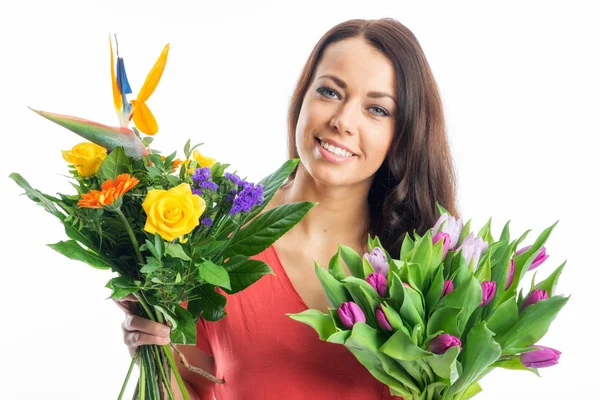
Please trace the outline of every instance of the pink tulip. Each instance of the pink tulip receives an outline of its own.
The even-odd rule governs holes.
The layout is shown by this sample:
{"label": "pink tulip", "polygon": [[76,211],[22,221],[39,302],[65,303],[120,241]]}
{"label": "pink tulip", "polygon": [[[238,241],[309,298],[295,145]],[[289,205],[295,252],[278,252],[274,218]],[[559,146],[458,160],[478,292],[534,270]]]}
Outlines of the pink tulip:
{"label": "pink tulip", "polygon": [[548,367],[557,364],[561,354],[561,352],[557,350],[548,347],[537,345],[532,347],[539,347],[540,349],[520,354],[520,359],[523,365],[528,368],[539,368]]}
{"label": "pink tulip", "polygon": [[[542,264],[542,263],[550,256],[546,254],[546,247],[542,246],[539,253],[538,254],[530,266],[528,270],[532,270],[536,268]],[[517,251],[516,254],[518,256],[522,254],[531,248],[531,246],[527,246]]]}

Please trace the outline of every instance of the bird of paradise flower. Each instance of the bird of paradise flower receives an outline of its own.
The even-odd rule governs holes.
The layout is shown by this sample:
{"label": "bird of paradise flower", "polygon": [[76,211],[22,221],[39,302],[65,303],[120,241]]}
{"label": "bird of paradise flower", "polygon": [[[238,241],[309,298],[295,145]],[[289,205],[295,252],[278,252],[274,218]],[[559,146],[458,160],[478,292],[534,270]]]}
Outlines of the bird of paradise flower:
{"label": "bird of paradise flower", "polygon": [[127,95],[132,93],[125,69],[124,59],[118,53],[118,43],[115,35],[115,41],[117,49],[117,61],[115,65],[112,41],[109,35],[110,47],[112,92],[114,105],[120,123],[118,127],[105,125],[85,119],[33,109],[30,109],[47,119],[56,123],[68,129],[82,137],[107,149],[111,150],[119,146],[123,147],[126,155],[138,159],[148,155],[148,150],[142,142],[138,133],[128,127],[132,119],[136,129],[148,135],[155,135],[158,131],[158,125],[154,116],[146,103],[148,99],[156,88],[166,65],[169,48],[169,44],[165,45],[160,55],[147,76],[135,100],[128,100]]}

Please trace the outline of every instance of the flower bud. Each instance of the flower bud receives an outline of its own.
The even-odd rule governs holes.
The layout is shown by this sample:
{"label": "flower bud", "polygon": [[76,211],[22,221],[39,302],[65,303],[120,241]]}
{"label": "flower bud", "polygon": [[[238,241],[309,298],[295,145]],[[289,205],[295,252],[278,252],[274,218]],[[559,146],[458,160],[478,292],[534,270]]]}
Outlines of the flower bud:
{"label": "flower bud", "polygon": [[443,254],[442,258],[443,260],[446,256],[450,246],[451,239],[449,234],[445,232],[439,232],[435,234],[435,235],[432,239],[432,243],[435,245],[439,240],[443,240]]}
{"label": "flower bud", "polygon": [[380,273],[373,273],[368,276],[364,280],[368,283],[376,290],[379,295],[383,297],[386,295],[387,287],[388,286],[386,277]]}
{"label": "flower bud", "polygon": [[548,299],[548,295],[547,291],[539,289],[535,289],[537,290],[532,291],[525,299],[521,305],[521,310],[522,310],[527,307],[536,303],[541,300],[545,300]]}
{"label": "flower bud", "polygon": [[[432,230],[432,235],[435,236],[439,232],[443,232],[448,234],[450,238],[449,245],[448,249],[454,249],[458,242],[463,226],[461,219],[457,219],[445,213],[440,216],[440,217],[434,226]],[[445,226],[441,227],[442,223]]]}
{"label": "flower bud", "polygon": [[431,340],[429,344],[430,351],[436,354],[443,354],[450,348],[456,346],[462,346],[460,339],[456,337],[449,334],[442,333]]}
{"label": "flower bud", "polygon": [[379,305],[378,307],[377,305],[375,316],[376,316],[376,320],[378,324],[383,330],[388,331],[392,331],[393,329],[386,316],[381,307],[381,305]]}
{"label": "flower bud", "polygon": [[385,252],[380,247],[376,247],[369,253],[365,253],[363,257],[367,259],[373,268],[375,273],[380,273],[387,277],[388,272],[389,270],[389,266]]}
{"label": "flower bud", "polygon": [[557,364],[561,354],[561,352],[557,350],[548,347],[536,345],[534,347],[539,347],[541,350],[535,350],[521,354],[520,359],[523,365],[528,368],[539,368],[548,367]]}
{"label": "flower bud", "polygon": [[493,298],[495,294],[496,288],[496,283],[493,281],[484,281],[481,283],[482,297],[482,301],[479,306],[483,307],[484,306],[488,304]]}
{"label": "flower bud", "polygon": [[480,237],[470,233],[463,241],[461,245],[456,250],[457,252],[462,250],[462,255],[469,267],[473,261],[473,268],[476,270],[482,253],[488,248],[488,243]]}
{"label": "flower bud", "polygon": [[352,329],[353,325],[358,322],[366,322],[366,317],[363,311],[356,303],[352,302],[343,302],[338,309],[338,314],[343,325],[348,329]]}
{"label": "flower bud", "polygon": [[[539,252],[530,266],[528,270],[532,270],[536,268],[542,264],[542,263],[550,256],[546,254],[546,249],[543,245]],[[531,246],[527,246],[517,251],[516,254],[517,256],[522,254],[531,248]]]}
{"label": "flower bud", "polygon": [[511,259],[510,262],[509,270],[506,283],[505,290],[506,290],[510,287],[512,283],[514,278],[515,266],[514,259]]}
{"label": "flower bud", "polygon": [[444,283],[443,289],[441,297],[443,297],[454,290],[454,288],[452,280],[446,280]]}

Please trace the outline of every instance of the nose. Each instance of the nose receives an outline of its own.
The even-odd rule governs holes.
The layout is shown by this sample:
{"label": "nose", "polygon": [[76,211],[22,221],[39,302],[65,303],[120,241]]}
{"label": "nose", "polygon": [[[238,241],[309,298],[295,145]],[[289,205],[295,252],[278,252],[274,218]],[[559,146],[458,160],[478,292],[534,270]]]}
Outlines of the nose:
{"label": "nose", "polygon": [[345,104],[341,104],[336,113],[332,117],[330,121],[330,126],[338,131],[341,135],[356,135],[357,131],[357,119],[360,113],[356,111],[351,103],[347,103]]}

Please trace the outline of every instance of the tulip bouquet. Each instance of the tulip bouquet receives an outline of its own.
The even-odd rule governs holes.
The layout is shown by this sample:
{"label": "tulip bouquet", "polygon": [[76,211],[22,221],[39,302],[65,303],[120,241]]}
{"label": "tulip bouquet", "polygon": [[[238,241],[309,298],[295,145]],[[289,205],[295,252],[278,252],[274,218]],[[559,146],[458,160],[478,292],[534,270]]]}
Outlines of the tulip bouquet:
{"label": "tulip bouquet", "polygon": [[[321,340],[343,345],[380,381],[389,387],[391,394],[414,400],[420,399],[437,400],[469,399],[482,390],[478,381],[495,368],[526,370],[537,373],[537,369],[556,364],[561,353],[538,343],[569,298],[555,294],[556,283],[566,263],[561,265],[545,279],[520,289],[520,284],[527,272],[540,266],[548,257],[544,245],[556,223],[542,232],[532,245],[520,248],[529,231],[514,240],[510,238],[508,222],[496,242],[491,235],[491,219],[476,235],[470,231],[470,220],[464,225],[439,206],[441,216],[434,227],[422,235],[405,236],[398,259],[391,258],[378,239],[369,237],[369,252],[362,257],[349,247],[340,245],[327,270],[316,264],[315,268],[331,306],[329,315],[313,309],[289,316],[317,330]],[[340,260],[345,263],[352,276],[346,276]]]}
{"label": "tulip bouquet", "polygon": [[[162,75],[168,52],[168,44],[149,74],[135,101],[129,101],[126,95],[131,93],[122,58],[118,57],[115,70],[111,41],[111,71],[114,100],[121,126],[112,127],[77,118],[39,111],[35,112],[89,140],[63,152],[64,159],[72,165],[70,172],[75,193],[50,196],[35,189],[16,172],[10,177],[24,189],[27,196],[61,221],[69,239],[49,246],[70,259],[84,262],[96,268],[111,270],[117,275],[108,281],[112,300],[135,295],[138,315],[170,326],[171,344],[162,346],[140,346],[133,358],[119,397],[123,394],[136,360],[140,365],[140,375],[134,398],[174,398],[170,382],[173,373],[184,398],[188,398],[171,350],[178,351],[173,344],[194,344],[196,339],[196,323],[200,316],[209,321],[217,321],[225,316],[226,294],[240,292],[272,270],[266,263],[248,258],[267,248],[301,219],[315,203],[306,202],[284,205],[262,212],[276,191],[296,166],[298,160],[291,160],[256,185],[226,171],[228,166],[201,154],[188,141],[184,147],[185,160],[176,159],[176,152],[165,157],[150,147],[152,137],[139,134],[154,135],[159,129],[146,103]],[[223,382],[188,363],[182,356],[187,367],[217,382]],[[129,127],[131,118],[136,126]]]}

